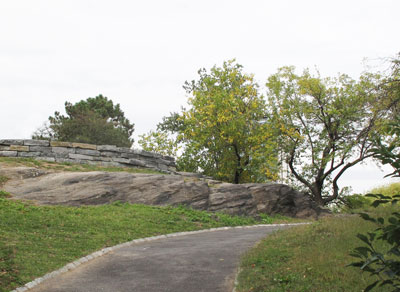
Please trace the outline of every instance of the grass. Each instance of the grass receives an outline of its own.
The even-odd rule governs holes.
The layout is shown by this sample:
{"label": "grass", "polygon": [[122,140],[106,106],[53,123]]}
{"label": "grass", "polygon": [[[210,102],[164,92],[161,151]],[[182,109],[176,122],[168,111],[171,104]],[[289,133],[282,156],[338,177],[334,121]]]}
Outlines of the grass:
{"label": "grass", "polygon": [[10,179],[9,178],[5,176],[1,175],[0,176],[0,187],[6,182]]}
{"label": "grass", "polygon": [[23,166],[32,167],[50,170],[57,171],[87,172],[92,171],[120,172],[138,173],[161,174],[166,174],[154,170],[143,168],[121,167],[111,167],[98,165],[84,164],[79,164],[64,162],[63,163],[38,160],[31,158],[20,158],[0,157],[0,164],[6,166]]}
{"label": "grass", "polygon": [[377,194],[381,194],[383,195],[392,196],[398,194],[400,194],[400,182],[397,182],[393,183],[374,188],[367,193]]}
{"label": "grass", "polygon": [[[278,232],[266,238],[242,258],[241,267],[241,272],[238,277],[239,282],[237,292],[262,291],[286,292],[291,291],[362,291],[366,286],[375,280],[367,274],[362,274],[359,269],[345,266],[357,260],[349,255],[354,248],[364,244],[356,237],[356,234],[374,230],[376,226],[356,216],[343,216],[326,218],[307,226],[296,227]],[[395,206],[385,206],[370,211],[385,217],[389,216]],[[392,291],[388,289],[383,289],[379,291]]]}
{"label": "grass", "polygon": [[24,202],[6,199],[9,195],[5,191],[0,191],[0,292],[11,290],[66,264],[99,249],[138,238],[183,231],[197,230],[215,227],[245,225],[261,223],[289,221],[286,217],[274,219],[270,217],[265,217],[260,221],[250,218],[198,211],[180,207],[156,207],[116,202],[110,205],[73,207],[59,206],[37,206]]}

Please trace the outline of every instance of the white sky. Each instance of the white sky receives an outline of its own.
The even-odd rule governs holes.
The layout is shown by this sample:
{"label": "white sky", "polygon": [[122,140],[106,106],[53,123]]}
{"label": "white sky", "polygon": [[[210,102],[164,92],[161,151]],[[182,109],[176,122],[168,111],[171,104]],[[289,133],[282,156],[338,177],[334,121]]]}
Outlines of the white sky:
{"label": "white sky", "polygon": [[[172,0],[166,1],[106,0],[0,0],[0,138],[27,138],[56,110],[63,111],[65,101],[74,102],[101,94],[120,104],[125,114],[135,125],[135,137],[156,127],[161,118],[185,105],[187,98],[182,87],[185,81],[196,79],[198,69],[204,67],[208,69],[215,64],[221,65],[224,60],[234,58],[243,65],[245,72],[253,73],[261,86],[279,66],[293,65],[300,69],[317,66],[323,75],[333,76],[339,72],[346,73],[355,78],[365,69],[363,59],[368,58],[373,60],[393,56],[400,51],[399,23],[400,0],[353,0],[318,1],[222,0]],[[382,175],[374,166],[353,170],[341,181],[342,185],[352,184],[354,190],[360,192],[381,183],[379,179]]]}

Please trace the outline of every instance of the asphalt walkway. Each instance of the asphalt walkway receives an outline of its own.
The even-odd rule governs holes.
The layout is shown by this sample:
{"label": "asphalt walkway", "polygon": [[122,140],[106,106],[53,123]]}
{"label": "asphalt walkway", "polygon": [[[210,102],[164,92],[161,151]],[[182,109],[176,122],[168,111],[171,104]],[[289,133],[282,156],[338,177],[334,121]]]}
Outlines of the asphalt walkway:
{"label": "asphalt walkway", "polygon": [[234,280],[241,255],[268,234],[286,226],[262,226],[262,227],[221,230],[164,238],[147,242],[137,243],[117,249],[83,264],[72,270],[45,281],[28,291],[37,292],[97,292],[101,291],[118,292],[134,291],[143,292],[199,292],[203,291],[210,292],[218,291],[231,292],[234,286]]}

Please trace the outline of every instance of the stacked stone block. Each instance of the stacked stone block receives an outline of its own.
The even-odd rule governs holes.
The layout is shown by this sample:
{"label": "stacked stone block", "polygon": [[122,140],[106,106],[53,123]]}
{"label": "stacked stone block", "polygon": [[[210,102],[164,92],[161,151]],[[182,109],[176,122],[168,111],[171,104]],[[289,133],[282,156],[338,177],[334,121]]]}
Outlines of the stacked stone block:
{"label": "stacked stone block", "polygon": [[40,140],[10,139],[4,139],[0,141],[0,157],[29,157],[37,159],[55,162],[63,162],[78,163],[95,164],[107,166],[146,168],[168,173],[176,171],[175,161],[173,157],[165,156],[150,152],[140,150],[118,147],[114,145],[97,145],[80,143]]}

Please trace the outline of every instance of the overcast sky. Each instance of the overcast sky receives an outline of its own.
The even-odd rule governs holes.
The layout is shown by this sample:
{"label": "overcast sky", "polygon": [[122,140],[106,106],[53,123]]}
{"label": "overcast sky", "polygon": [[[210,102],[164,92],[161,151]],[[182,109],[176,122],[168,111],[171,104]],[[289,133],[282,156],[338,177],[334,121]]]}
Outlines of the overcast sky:
{"label": "overcast sky", "polygon": [[[293,65],[300,69],[317,67],[323,76],[331,76],[341,72],[356,78],[365,68],[364,58],[370,59],[369,64],[380,64],[380,58],[392,57],[400,50],[399,23],[400,0],[350,0],[320,1],[220,0],[171,0],[167,1],[155,0],[141,1],[129,0],[67,0],[0,0],[0,138],[28,138],[55,111],[63,111],[65,101],[74,102],[101,94],[120,104],[125,114],[135,125],[135,137],[155,128],[161,118],[185,105],[187,98],[182,86],[186,80],[197,79],[197,69],[221,65],[223,61],[234,58],[243,65],[245,72],[253,73],[261,86],[279,66]],[[342,185],[352,184],[355,191],[363,191],[380,182],[381,173],[374,167],[369,166],[351,172],[341,181]]]}

